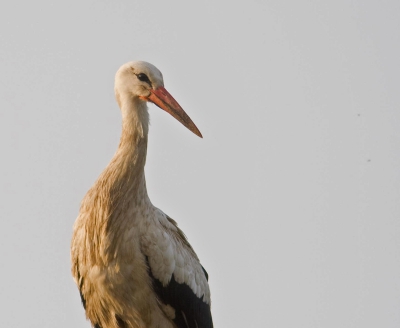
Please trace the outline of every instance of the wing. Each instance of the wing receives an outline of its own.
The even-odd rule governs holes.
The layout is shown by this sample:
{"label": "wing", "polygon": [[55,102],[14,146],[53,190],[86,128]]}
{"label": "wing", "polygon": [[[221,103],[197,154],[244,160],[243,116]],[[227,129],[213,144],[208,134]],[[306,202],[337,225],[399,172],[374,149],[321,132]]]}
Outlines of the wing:
{"label": "wing", "polygon": [[210,305],[206,303],[200,298],[194,294],[194,293],[188,285],[184,283],[177,283],[173,274],[170,281],[166,286],[163,286],[161,282],[153,276],[150,269],[150,275],[153,281],[153,287],[159,298],[164,304],[173,308],[175,312],[173,319],[174,322],[178,328],[212,328],[213,326],[210,308]]}
{"label": "wing", "polygon": [[159,299],[168,310],[169,317],[172,319],[178,328],[213,328],[213,323],[210,308],[210,293],[208,283],[208,277],[207,273],[201,265],[195,253],[191,247],[182,231],[178,228],[176,222],[158,210],[157,219],[153,225],[149,225],[147,231],[144,235],[142,242],[143,251],[147,259],[149,270],[149,274],[152,280],[154,289]]}

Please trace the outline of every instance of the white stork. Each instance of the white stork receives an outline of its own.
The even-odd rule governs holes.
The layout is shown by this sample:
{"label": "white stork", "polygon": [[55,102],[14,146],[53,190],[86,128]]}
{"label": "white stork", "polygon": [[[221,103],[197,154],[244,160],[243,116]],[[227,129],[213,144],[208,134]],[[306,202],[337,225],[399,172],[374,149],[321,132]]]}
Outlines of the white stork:
{"label": "white stork", "polygon": [[119,147],[110,163],[83,199],[78,217],[75,223],[71,248],[72,272],[80,293],[87,317],[95,328],[213,328],[210,306],[210,295],[207,273],[201,265],[196,254],[175,221],[151,203],[146,188],[144,169],[146,158],[149,123],[147,101],[152,102],[169,113],[190,130],[200,137],[201,133],[189,117],[164,87],[162,73],[154,66],[144,61],[136,61],[125,64],[117,71],[115,81],[115,95],[123,116],[122,131]]}

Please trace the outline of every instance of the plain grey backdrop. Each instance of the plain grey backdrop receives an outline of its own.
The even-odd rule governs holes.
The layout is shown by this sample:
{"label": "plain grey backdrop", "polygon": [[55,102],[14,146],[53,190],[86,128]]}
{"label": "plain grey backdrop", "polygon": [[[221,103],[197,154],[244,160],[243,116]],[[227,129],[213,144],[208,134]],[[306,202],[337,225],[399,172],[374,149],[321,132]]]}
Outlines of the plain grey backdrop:
{"label": "plain grey backdrop", "polygon": [[148,159],[146,169],[149,193],[153,203],[175,219],[184,230],[210,276],[215,327],[333,328],[400,327],[400,82],[400,4],[399,0],[375,1],[367,0],[209,1],[197,2],[177,1],[28,1],[3,2],[0,9],[0,136],[1,158],[0,252],[1,266],[0,293],[0,327],[42,327],[91,327],[85,319],[78,292],[70,275],[69,250],[72,228],[82,197],[108,163],[118,146],[121,122],[120,113],[113,94],[114,75],[119,66],[130,60],[147,60],[163,71],[166,87],[192,118],[205,137],[200,139],[154,105],[150,105],[151,124]]}

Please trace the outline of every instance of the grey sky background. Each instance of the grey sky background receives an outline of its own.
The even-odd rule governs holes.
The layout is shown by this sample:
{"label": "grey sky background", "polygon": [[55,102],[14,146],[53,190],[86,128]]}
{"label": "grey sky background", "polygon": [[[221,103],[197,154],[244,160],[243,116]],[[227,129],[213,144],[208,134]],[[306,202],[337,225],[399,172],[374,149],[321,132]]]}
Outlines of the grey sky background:
{"label": "grey sky background", "polygon": [[199,139],[158,107],[150,106],[151,124],[148,159],[146,169],[149,194],[154,204],[178,221],[210,275],[215,327],[304,327],[309,328],[400,327],[400,91],[400,1],[390,1],[248,1],[244,2],[210,1],[188,3],[183,1],[38,1],[3,2],[0,13],[0,146],[2,150],[0,196],[0,257],[2,265],[0,284],[1,317],[0,327],[90,327],[84,316],[77,289],[70,274],[69,249],[73,223],[77,215],[81,199],[107,164],[118,146],[121,118],[113,93],[114,74],[121,64],[131,60],[147,60],[163,71],[166,87],[188,113],[205,137]]}

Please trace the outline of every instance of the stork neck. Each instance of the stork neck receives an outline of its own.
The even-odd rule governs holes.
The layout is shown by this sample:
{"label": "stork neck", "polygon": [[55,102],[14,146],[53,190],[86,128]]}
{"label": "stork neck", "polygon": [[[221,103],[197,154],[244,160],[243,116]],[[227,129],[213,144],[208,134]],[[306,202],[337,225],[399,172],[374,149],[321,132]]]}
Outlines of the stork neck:
{"label": "stork neck", "polygon": [[122,185],[125,192],[129,192],[133,195],[138,194],[147,194],[144,172],[144,168],[146,160],[148,135],[148,113],[146,103],[138,99],[135,101],[131,100],[121,104],[122,118],[123,116],[122,127],[122,132],[119,146],[113,161],[115,165],[114,168],[115,172],[119,177],[119,181]]}

